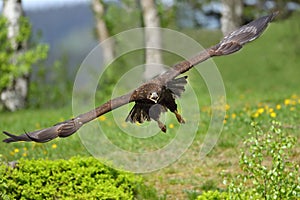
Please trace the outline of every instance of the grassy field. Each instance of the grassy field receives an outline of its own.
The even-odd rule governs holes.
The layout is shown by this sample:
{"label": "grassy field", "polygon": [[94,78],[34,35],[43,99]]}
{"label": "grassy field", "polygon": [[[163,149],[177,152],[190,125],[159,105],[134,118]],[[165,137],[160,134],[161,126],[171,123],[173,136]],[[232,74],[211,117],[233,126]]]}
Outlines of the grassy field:
{"label": "grassy field", "polygon": [[[297,147],[293,158],[299,163],[300,115],[300,93],[299,89],[300,81],[300,24],[298,20],[300,15],[297,14],[290,19],[273,23],[262,37],[256,41],[247,45],[241,52],[230,56],[213,59],[221,73],[226,91],[226,117],[221,135],[216,146],[203,160],[199,159],[200,146],[207,130],[210,119],[210,104],[209,95],[203,80],[199,80],[199,76],[194,75],[195,69],[189,72],[189,83],[196,93],[199,100],[198,106],[201,112],[201,118],[196,136],[191,146],[177,162],[157,171],[142,175],[147,183],[157,188],[159,194],[171,199],[177,198],[182,199],[188,198],[192,199],[199,193],[204,190],[224,188],[220,172],[235,173],[238,169],[238,160],[239,148],[250,129],[250,123],[253,119],[263,124],[273,119],[282,121],[284,130],[298,138]],[[89,152],[83,146],[78,135],[75,134],[67,139],[57,139],[45,144],[26,143],[0,144],[0,152],[6,160],[16,160],[22,157],[31,158],[47,158],[52,159],[63,158],[67,159],[76,155],[89,156]],[[53,125],[54,123],[68,119],[72,116],[72,110],[70,106],[58,109],[25,110],[12,113],[0,112],[0,130],[5,130],[14,133],[20,133]],[[143,144],[123,136],[121,131],[116,127],[110,114],[98,120],[110,135],[110,139],[119,145],[130,150],[137,151],[141,148]],[[184,30],[184,32],[206,46],[215,43],[220,34],[200,31]],[[172,120],[167,123],[175,125],[169,127],[169,135],[160,135],[153,139],[150,144],[156,143],[153,149],[160,147],[173,138],[172,133],[176,133],[178,127],[176,122]],[[180,104],[189,104],[188,100],[185,102],[181,100]],[[0,135],[0,140],[4,139],[5,135]],[[210,35],[215,38],[208,39]],[[206,66],[200,64],[199,68]]]}

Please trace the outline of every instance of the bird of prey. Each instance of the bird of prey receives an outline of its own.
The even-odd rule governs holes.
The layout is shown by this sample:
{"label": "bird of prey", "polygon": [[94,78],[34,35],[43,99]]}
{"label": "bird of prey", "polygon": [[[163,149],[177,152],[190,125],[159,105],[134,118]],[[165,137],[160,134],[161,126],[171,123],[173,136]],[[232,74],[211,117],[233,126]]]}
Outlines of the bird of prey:
{"label": "bird of prey", "polygon": [[169,110],[174,113],[179,123],[183,123],[185,122],[181,115],[178,112],[175,100],[177,98],[185,91],[184,87],[187,82],[187,76],[177,77],[189,70],[196,65],[210,58],[211,57],[231,54],[241,49],[243,45],[258,38],[263,32],[267,26],[274,18],[278,12],[276,12],[269,15],[264,16],[249,23],[230,33],[221,40],[218,44],[203,51],[190,59],[180,62],[162,74],[144,83],[139,87],[125,95],[112,99],[100,106],[90,111],[73,118],[57,124],[51,127],[19,135],[15,135],[5,131],[3,133],[10,137],[2,141],[7,143],[21,141],[47,142],[58,137],[67,137],[73,134],[85,124],[112,110],[129,103],[134,102],[135,104],[125,121],[142,123],[145,121],[149,121],[152,119],[156,121],[161,131],[166,132],[166,125],[159,120],[161,113]]}

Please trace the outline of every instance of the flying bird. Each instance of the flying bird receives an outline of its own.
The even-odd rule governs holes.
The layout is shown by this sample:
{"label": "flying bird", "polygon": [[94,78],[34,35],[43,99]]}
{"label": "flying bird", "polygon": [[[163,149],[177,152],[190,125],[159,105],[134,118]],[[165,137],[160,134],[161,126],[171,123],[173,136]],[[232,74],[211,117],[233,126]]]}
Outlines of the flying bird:
{"label": "flying bird", "polygon": [[137,122],[141,123],[152,120],[156,121],[161,131],[166,132],[166,125],[159,120],[160,114],[168,110],[174,113],[179,123],[185,123],[183,117],[178,113],[177,106],[175,99],[180,97],[185,90],[184,87],[187,82],[187,76],[179,77],[178,76],[186,72],[196,65],[210,58],[211,57],[231,54],[240,50],[243,46],[243,45],[256,39],[261,35],[268,25],[279,12],[275,12],[269,15],[264,16],[245,25],[225,36],[218,44],[203,51],[190,59],[180,62],[162,74],[144,83],[139,87],[132,91],[122,96],[110,100],[98,107],[86,113],[78,115],[78,116],[55,125],[51,127],[31,132],[25,133],[21,135],[15,135],[5,131],[3,133],[10,137],[2,141],[8,143],[22,141],[32,141],[41,143],[50,141],[58,137],[67,137],[73,134],[85,124],[98,117],[128,103],[134,102],[135,104],[126,119],[126,121],[134,123]]}

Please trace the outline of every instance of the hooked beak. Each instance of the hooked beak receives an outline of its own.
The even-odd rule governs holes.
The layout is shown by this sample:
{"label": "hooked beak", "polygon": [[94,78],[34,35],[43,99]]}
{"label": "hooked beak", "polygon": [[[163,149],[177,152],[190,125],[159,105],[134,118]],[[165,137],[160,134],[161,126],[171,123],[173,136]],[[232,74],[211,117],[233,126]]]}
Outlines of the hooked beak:
{"label": "hooked beak", "polygon": [[155,92],[154,92],[150,94],[150,98],[149,99],[156,103],[157,103],[157,102],[159,98],[158,94]]}

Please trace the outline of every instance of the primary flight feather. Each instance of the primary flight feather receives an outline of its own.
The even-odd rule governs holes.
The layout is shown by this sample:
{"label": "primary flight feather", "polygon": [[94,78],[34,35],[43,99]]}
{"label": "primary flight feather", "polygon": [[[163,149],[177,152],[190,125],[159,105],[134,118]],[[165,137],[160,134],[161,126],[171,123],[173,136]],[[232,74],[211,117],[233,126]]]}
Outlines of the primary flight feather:
{"label": "primary flight feather", "polygon": [[175,99],[179,97],[185,91],[184,87],[187,82],[187,76],[177,78],[177,76],[184,73],[196,65],[214,56],[219,56],[231,54],[241,49],[243,45],[258,38],[266,28],[269,22],[271,22],[277,14],[276,12],[269,15],[262,17],[247,24],[232,32],[223,38],[218,44],[203,51],[191,59],[180,62],[164,73],[148,81],[133,91],[124,95],[110,100],[98,107],[86,113],[77,116],[69,120],[56,124],[51,127],[31,132],[25,133],[21,135],[15,135],[5,131],[3,133],[10,137],[2,141],[8,143],[22,141],[47,142],[58,137],[68,137],[77,131],[80,127],[94,119],[112,110],[129,103],[135,102],[134,106],[127,117],[125,121],[142,123],[145,121],[149,121],[152,119],[156,121],[161,131],[166,132],[166,125],[159,120],[161,113],[169,110],[174,113],[179,123],[183,123],[185,122],[181,115],[178,113],[177,106]]}

